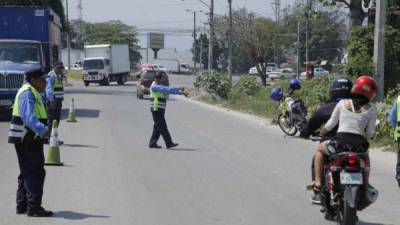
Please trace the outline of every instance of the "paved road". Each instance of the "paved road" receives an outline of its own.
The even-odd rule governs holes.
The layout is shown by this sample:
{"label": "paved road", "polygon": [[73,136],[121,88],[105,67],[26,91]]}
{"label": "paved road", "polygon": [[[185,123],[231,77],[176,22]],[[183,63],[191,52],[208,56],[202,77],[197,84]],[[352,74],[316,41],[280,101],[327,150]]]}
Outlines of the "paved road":
{"label": "paved road", "polygon": [[[262,225],[304,225],[335,224],[323,220],[318,208],[308,203],[309,194],[304,188],[309,176],[309,163],[315,144],[299,139],[284,138],[278,128],[267,125],[258,119],[194,103],[180,97],[172,97],[168,107],[167,118],[174,140],[180,143],[179,149],[171,150],[151,150],[147,148],[152,122],[147,101],[135,99],[135,84],[131,83],[123,87],[113,86],[107,87],[91,86],[87,88],[80,85],[67,89],[67,103],[74,96],[77,105],[78,123],[61,123],[60,136],[67,144],[60,148],[65,167],[47,167],[47,177],[45,185],[44,206],[57,212],[53,218],[38,219],[15,215],[14,201],[17,172],[17,164],[14,149],[6,143],[8,123],[0,123],[0,197],[0,225],[56,225],[60,224],[111,225]],[[382,192],[378,202],[360,214],[361,225],[399,225],[400,191],[395,185],[393,177],[394,153],[372,153],[372,183]]]}

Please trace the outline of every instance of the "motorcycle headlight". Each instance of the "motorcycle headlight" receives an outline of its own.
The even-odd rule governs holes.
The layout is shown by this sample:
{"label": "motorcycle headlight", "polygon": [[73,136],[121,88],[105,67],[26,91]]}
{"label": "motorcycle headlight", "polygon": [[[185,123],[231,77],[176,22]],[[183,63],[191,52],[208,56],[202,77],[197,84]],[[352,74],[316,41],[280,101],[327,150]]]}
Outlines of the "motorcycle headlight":
{"label": "motorcycle headlight", "polygon": [[330,154],[335,154],[336,153],[336,149],[332,144],[328,144],[327,146],[327,150],[329,153]]}

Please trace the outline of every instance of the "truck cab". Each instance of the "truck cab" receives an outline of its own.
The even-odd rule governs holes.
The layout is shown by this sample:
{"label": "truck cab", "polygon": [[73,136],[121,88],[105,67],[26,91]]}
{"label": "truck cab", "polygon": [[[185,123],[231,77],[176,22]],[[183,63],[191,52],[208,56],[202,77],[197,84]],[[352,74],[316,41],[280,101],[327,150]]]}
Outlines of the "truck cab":
{"label": "truck cab", "polygon": [[25,73],[34,70],[40,69],[45,67],[45,63],[42,44],[38,41],[20,40],[0,40],[0,111],[10,111],[14,101],[15,95],[24,82]]}
{"label": "truck cab", "polygon": [[17,92],[24,82],[24,77],[26,73],[34,70],[41,69],[44,73],[48,73],[55,61],[60,61],[61,37],[61,22],[59,17],[50,7],[22,6],[0,6],[0,101],[0,115],[7,115],[1,118],[8,119],[11,115],[11,109]]}
{"label": "truck cab", "polygon": [[89,86],[89,83],[98,83],[102,85],[109,85],[109,74],[111,73],[110,64],[110,60],[106,58],[102,57],[97,57],[99,58],[85,58],[83,62],[83,77],[85,86]]}

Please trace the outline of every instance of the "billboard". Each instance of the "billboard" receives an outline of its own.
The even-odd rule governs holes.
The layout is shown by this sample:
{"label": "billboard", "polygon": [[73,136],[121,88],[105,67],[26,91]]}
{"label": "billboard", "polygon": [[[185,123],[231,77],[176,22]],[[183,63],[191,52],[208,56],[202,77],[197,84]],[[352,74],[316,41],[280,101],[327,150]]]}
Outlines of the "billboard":
{"label": "billboard", "polygon": [[148,33],[148,48],[157,49],[163,49],[164,47],[164,34],[160,33]]}

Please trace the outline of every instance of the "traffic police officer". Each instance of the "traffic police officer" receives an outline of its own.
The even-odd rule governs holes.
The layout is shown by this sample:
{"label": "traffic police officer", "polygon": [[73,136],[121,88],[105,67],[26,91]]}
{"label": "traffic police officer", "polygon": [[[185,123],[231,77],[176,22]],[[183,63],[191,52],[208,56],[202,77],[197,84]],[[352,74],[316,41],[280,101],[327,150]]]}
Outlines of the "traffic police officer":
{"label": "traffic police officer", "polygon": [[26,73],[26,82],[19,90],[16,96],[14,104],[8,142],[14,144],[16,150],[20,171],[20,175],[18,176],[17,203],[16,213],[36,217],[49,217],[54,214],[50,211],[45,210],[42,206],[42,199],[45,176],[43,145],[43,138],[48,138],[49,134],[49,130],[47,126],[47,117],[46,108],[39,93],[45,91],[46,83],[46,75],[40,69]]}
{"label": "traffic police officer", "polygon": [[[56,120],[58,125],[59,124],[61,116],[62,107],[62,103],[64,99],[64,92],[63,79],[64,67],[62,62],[56,62],[53,67],[53,70],[49,72],[47,80],[46,91],[46,96],[48,111],[48,123],[51,131],[52,121]],[[63,144],[63,142],[59,140],[59,144]]]}
{"label": "traffic police officer", "polygon": [[400,97],[399,95],[396,101],[394,101],[391,111],[390,111],[388,120],[391,125],[396,128],[394,136],[396,141],[398,144],[397,164],[396,165],[396,179],[398,183],[398,184],[400,188]]}
{"label": "traffic police officer", "polygon": [[165,72],[161,71],[158,71],[155,77],[155,81],[152,84],[150,88],[151,104],[151,110],[154,123],[152,135],[150,139],[149,146],[151,148],[160,148],[162,147],[156,144],[161,134],[165,142],[167,148],[172,148],[178,146],[178,144],[173,142],[170,134],[168,130],[165,118],[165,111],[167,103],[166,95],[170,94],[174,94],[179,95],[184,94],[184,88],[170,87],[161,85],[161,80],[163,76],[166,76]]}

